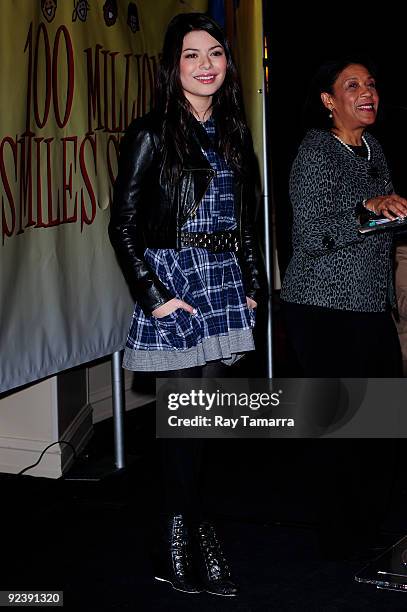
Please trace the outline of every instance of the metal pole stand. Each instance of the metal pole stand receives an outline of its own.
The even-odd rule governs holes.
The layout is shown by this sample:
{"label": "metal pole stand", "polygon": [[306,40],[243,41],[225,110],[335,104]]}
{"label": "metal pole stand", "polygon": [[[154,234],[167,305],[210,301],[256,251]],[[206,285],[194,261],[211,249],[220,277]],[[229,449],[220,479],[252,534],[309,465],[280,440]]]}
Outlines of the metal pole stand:
{"label": "metal pole stand", "polygon": [[117,473],[125,467],[124,438],[124,416],[125,408],[124,377],[122,365],[122,351],[117,351],[112,354],[111,369],[111,376],[113,408],[114,458],[114,465],[112,465],[112,456],[107,456],[95,461],[90,455],[85,452],[76,462],[63,478],[67,480],[98,481]]}
{"label": "metal pole stand", "polygon": [[112,356],[112,364],[111,366],[112,380],[113,410],[114,441],[115,465],[117,469],[121,469],[125,467],[124,443],[124,414],[125,408],[124,385],[124,378],[122,364],[122,351],[116,351]]}

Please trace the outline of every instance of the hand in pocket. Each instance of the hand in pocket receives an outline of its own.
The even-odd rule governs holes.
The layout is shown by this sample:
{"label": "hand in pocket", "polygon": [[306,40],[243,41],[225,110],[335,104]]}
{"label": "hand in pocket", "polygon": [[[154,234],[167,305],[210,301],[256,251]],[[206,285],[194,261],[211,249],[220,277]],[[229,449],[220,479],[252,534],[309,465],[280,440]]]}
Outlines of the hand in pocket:
{"label": "hand in pocket", "polygon": [[177,298],[173,298],[159,307],[152,311],[152,316],[158,318],[162,318],[174,312],[178,309],[182,309],[191,314],[196,314],[196,310],[192,306],[181,300]]}
{"label": "hand in pocket", "polygon": [[246,296],[246,298],[247,306],[249,310],[253,310],[253,309],[257,308],[257,302],[251,298],[250,298]]}

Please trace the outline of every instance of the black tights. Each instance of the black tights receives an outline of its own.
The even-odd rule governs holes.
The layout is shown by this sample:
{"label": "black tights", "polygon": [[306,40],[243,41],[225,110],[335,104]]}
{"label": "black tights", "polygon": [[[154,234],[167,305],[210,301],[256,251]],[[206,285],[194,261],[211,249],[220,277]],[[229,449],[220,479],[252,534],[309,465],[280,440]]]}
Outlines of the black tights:
{"label": "black tights", "polygon": [[[158,461],[158,471],[161,475],[162,487],[158,501],[159,513],[171,514],[182,513],[197,518],[205,512],[200,493],[202,483],[206,476],[205,471],[205,454],[211,450],[213,440],[198,438],[161,438],[156,440],[156,457]],[[219,362],[215,362],[204,366],[156,373],[161,378],[224,378],[230,376],[230,367]]]}

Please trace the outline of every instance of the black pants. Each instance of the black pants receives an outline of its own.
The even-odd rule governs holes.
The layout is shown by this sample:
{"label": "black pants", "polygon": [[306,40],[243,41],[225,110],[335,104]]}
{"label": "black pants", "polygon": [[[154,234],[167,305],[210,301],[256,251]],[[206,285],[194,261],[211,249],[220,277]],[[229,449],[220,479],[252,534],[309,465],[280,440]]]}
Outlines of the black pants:
{"label": "black pants", "polygon": [[[317,493],[320,503],[320,523],[323,543],[326,549],[341,546],[348,549],[352,543],[371,538],[379,526],[387,509],[397,458],[395,441],[391,439],[327,439],[303,441],[307,444],[318,445],[319,466],[313,480],[318,489]],[[303,376],[313,378],[381,378],[402,376],[401,353],[397,332],[390,312],[376,313],[361,313],[333,310],[284,302],[282,306],[287,334],[298,360]]]}
{"label": "black pants", "polygon": [[[190,438],[181,439],[175,438],[168,439],[162,438],[156,440],[157,477],[160,484],[157,494],[158,512],[170,515],[180,513],[196,518],[205,513],[205,505],[201,495],[202,482],[208,479],[205,468],[205,456],[214,449],[213,440],[208,439]],[[215,361],[202,367],[197,367],[174,370],[159,373],[160,378],[225,378],[231,375],[231,367]]]}
{"label": "black pants", "polygon": [[282,302],[282,306],[287,336],[293,348],[305,377],[326,378],[337,378],[402,377],[401,351],[396,328],[390,312],[366,313],[339,310]]}

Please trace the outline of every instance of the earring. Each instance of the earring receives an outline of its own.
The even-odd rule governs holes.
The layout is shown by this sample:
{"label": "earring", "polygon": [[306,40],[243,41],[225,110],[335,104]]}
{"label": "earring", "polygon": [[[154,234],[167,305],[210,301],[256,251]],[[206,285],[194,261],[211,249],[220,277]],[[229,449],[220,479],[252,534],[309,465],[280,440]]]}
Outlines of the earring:
{"label": "earring", "polygon": [[332,119],[333,118],[333,114],[332,110],[334,109],[331,109],[329,113],[329,118]]}

